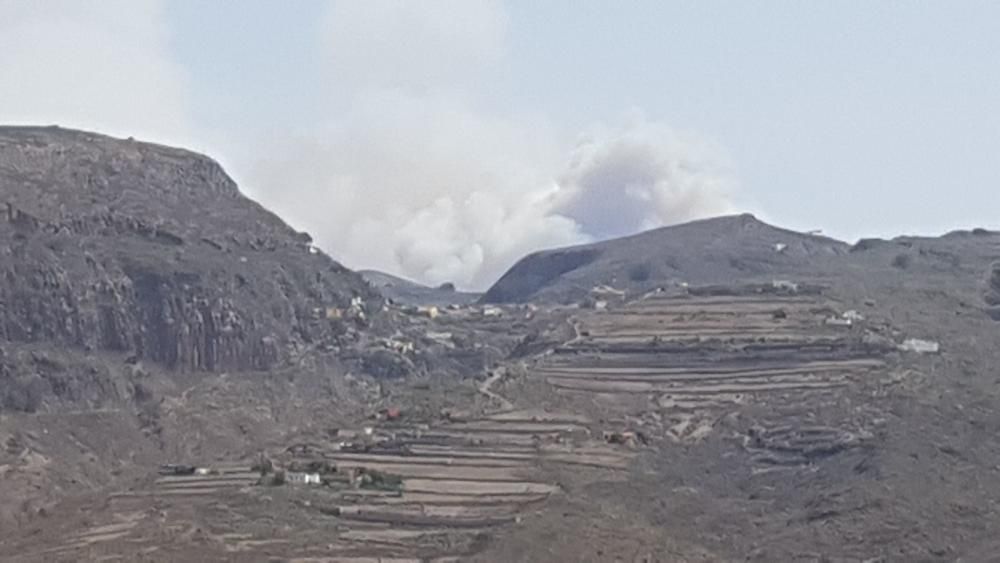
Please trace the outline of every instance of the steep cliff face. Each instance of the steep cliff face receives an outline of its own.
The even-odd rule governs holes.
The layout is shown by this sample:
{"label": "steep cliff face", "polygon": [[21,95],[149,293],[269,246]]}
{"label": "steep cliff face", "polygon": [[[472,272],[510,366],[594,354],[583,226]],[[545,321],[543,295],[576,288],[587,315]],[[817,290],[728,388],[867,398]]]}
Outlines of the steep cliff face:
{"label": "steep cliff face", "polygon": [[297,232],[243,194],[215,161],[192,152],[64,129],[0,127],[0,342],[22,343],[49,342],[91,351],[109,350],[160,363],[172,369],[217,371],[271,368],[310,348],[333,350],[353,344],[365,330],[361,314],[352,319],[327,314],[331,309],[346,310],[356,297],[376,310],[380,298],[360,277],[310,246],[309,235]]}

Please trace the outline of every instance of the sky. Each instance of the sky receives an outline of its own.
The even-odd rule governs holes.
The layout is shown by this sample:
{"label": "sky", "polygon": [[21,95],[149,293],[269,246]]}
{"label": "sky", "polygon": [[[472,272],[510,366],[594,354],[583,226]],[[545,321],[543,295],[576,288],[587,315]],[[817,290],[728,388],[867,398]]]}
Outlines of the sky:
{"label": "sky", "polygon": [[538,249],[587,242],[712,215],[748,211],[769,222],[800,230],[819,229],[841,239],[941,233],[957,228],[1000,226],[1000,3],[972,1],[651,1],[310,0],[46,0],[0,0],[0,124],[55,124],[193,148],[217,158],[248,194],[313,236],[321,248],[350,267],[380,269],[432,284],[451,281],[465,288],[484,289],[523,254]]}

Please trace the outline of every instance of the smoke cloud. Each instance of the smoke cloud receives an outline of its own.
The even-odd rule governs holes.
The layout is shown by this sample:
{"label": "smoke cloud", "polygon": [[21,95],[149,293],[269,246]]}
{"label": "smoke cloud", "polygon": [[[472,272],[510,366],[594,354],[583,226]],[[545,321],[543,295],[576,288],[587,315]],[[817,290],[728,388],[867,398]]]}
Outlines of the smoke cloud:
{"label": "smoke cloud", "polygon": [[601,239],[628,235],[637,231],[733,211],[727,195],[732,188],[731,174],[720,151],[697,139],[682,137],[662,125],[638,122],[617,131],[588,138],[577,145],[572,154],[568,167],[559,179],[560,192],[554,201],[553,212],[573,220],[587,236]]}
{"label": "smoke cloud", "polygon": [[319,245],[351,267],[381,269],[431,284],[452,281],[464,288],[486,288],[522,255],[537,249],[585,242],[727,211],[730,176],[719,150],[633,115],[617,128],[596,125],[576,144],[538,115],[507,115],[481,107],[492,78],[487,71],[503,67],[507,18],[499,2],[457,0],[424,4],[388,1],[338,2],[332,5],[325,25],[332,107],[307,136],[269,140],[278,149],[268,160],[258,161],[250,180],[256,195],[313,236]]}
{"label": "smoke cloud", "polygon": [[434,284],[450,280],[465,286],[483,287],[519,256],[541,245],[564,245],[585,239],[572,220],[547,213],[553,177],[545,174],[553,145],[541,129],[512,119],[495,119],[449,101],[392,95],[371,97],[356,106],[343,122],[314,138],[277,140],[275,145],[286,149],[276,158],[259,162],[252,180],[256,195],[296,225],[309,231],[321,247],[354,268],[378,268]]}
{"label": "smoke cloud", "polygon": [[[508,17],[501,3],[484,0],[439,0],[421,3],[398,0],[332,1],[318,25],[317,58],[322,68],[315,118],[304,131],[290,131],[281,123],[266,123],[254,130],[279,131],[259,140],[230,137],[225,152],[249,155],[231,169],[251,195],[312,235],[323,249],[352,268],[377,268],[431,284],[451,281],[465,288],[485,289],[522,255],[538,249],[585,242],[726,211],[731,177],[719,152],[700,140],[634,115],[611,127],[598,124],[584,132],[560,130],[543,116],[502,111],[490,93],[503,83],[508,56]],[[204,144],[204,130],[196,143],[186,74],[170,55],[168,22],[160,0],[54,0],[47,2],[0,0],[0,120],[7,123],[56,124],[200,149]]]}

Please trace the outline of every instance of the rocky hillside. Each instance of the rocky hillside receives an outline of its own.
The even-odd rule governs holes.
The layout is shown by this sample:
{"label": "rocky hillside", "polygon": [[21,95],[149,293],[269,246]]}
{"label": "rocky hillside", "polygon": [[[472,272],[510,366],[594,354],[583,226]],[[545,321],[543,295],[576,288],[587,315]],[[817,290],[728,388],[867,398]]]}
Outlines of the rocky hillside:
{"label": "rocky hillside", "polygon": [[[381,307],[381,298],[363,279],[311,246],[310,235],[296,231],[243,194],[217,163],[203,155],[146,143],[57,128],[4,127],[0,129],[0,348],[9,347],[0,375],[9,378],[26,371],[16,369],[12,346],[36,343],[52,344],[89,353],[114,352],[181,371],[216,371],[266,369],[285,364],[309,349],[337,350],[355,344]],[[45,370],[26,370],[28,380],[6,388],[29,386],[59,395],[63,387],[57,380],[45,380]]]}
{"label": "rocky hillside", "polygon": [[849,246],[833,239],[796,232],[771,226],[748,214],[709,219],[647,231],[637,235],[591,244],[533,253],[516,263],[483,297],[486,302],[499,303],[535,300],[566,301],[584,297],[594,286],[609,285],[617,288],[644,291],[664,284],[699,283],[716,283],[720,280],[765,278],[800,268],[819,257],[829,257],[847,253]]}
{"label": "rocky hillside", "polygon": [[419,306],[424,305],[462,305],[475,302],[482,294],[457,290],[452,283],[445,283],[437,287],[431,287],[406,279],[376,270],[360,270],[359,274],[383,295],[398,304]]}

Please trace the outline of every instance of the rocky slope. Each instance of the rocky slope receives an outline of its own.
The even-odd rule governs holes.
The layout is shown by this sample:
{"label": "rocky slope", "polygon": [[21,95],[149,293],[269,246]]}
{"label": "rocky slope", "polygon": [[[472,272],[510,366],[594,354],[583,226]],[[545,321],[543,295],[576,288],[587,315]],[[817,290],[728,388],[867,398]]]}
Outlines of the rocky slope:
{"label": "rocky slope", "polygon": [[770,226],[747,214],[702,220],[648,231],[633,236],[590,244],[533,253],[519,261],[487,291],[482,300],[499,303],[535,300],[564,301],[577,299],[587,294],[594,286],[607,285],[622,289],[643,291],[665,284],[692,283],[716,283],[720,280],[765,278],[803,267],[821,258],[845,254],[849,248],[847,244],[824,237],[805,234]]}
{"label": "rocky slope", "polygon": [[769,284],[784,279],[831,284],[869,283],[873,280],[905,283],[919,277],[924,284],[936,279],[941,284],[981,292],[988,306],[1000,304],[1000,281],[995,263],[1000,256],[1000,233],[980,228],[951,232],[938,237],[900,236],[890,240],[864,239],[852,245],[821,236],[782,229],[763,223],[750,214],[702,220],[653,230],[632,236],[586,245],[536,252],[520,260],[483,295],[483,302],[510,303],[531,301],[578,302],[592,294],[595,287],[606,286],[636,296],[657,288],[674,289],[687,285],[723,284],[731,280]]}
{"label": "rocky slope", "polygon": [[[177,149],[56,128],[4,128],[0,133],[0,342],[57,344],[88,351],[114,351],[179,370],[221,371],[270,368],[286,363],[309,347],[349,345],[352,327],[344,319],[328,319],[327,310],[347,310],[355,297],[380,307],[380,297],[360,277],[311,247],[309,235],[295,231],[274,215],[242,195],[219,165],[205,156]],[[55,382],[31,382],[59,393]]]}
{"label": "rocky slope", "polygon": [[[518,334],[469,328],[460,323],[433,332],[428,316],[388,306],[382,295],[362,278],[312,246],[311,239],[243,195],[218,164],[207,157],[184,150],[59,128],[0,127],[0,529],[20,529],[45,516],[55,503],[77,495],[140,480],[161,463],[198,460],[205,463],[227,455],[252,455],[262,444],[279,442],[290,433],[325,430],[369,416],[399,381],[416,374],[426,389],[485,371],[517,344]],[[433,393],[428,408],[436,413],[445,393]]]}

